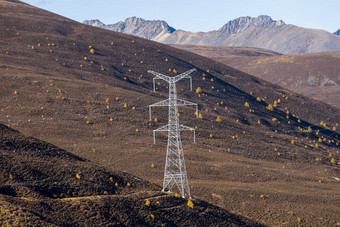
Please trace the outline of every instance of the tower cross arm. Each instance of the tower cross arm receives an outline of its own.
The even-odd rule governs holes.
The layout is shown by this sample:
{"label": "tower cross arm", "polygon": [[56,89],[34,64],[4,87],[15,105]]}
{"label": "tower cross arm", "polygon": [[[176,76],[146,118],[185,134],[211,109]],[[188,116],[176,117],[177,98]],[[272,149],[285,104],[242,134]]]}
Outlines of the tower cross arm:
{"label": "tower cross arm", "polygon": [[181,131],[192,131],[194,135],[194,143],[196,143],[195,129],[187,126],[181,125],[180,124],[178,129]]}
{"label": "tower cross arm", "polygon": [[170,101],[168,100],[170,99],[165,99],[167,100],[163,100],[153,104],[149,105],[149,120],[153,119],[152,118],[151,113],[152,115],[151,108],[151,107],[160,106],[169,106]]}
{"label": "tower cross arm", "polygon": [[150,107],[159,106],[169,106],[169,99],[165,99],[167,100],[163,100],[153,104],[149,105]]}
{"label": "tower cross arm", "polygon": [[[171,130],[171,126],[169,124],[167,125],[166,125],[154,130],[153,131],[154,145],[156,142],[156,137],[155,133],[158,132],[165,131],[169,131]],[[194,143],[196,142],[195,129],[187,126],[182,125],[178,125],[178,130],[181,131],[189,131],[193,132],[194,136]]]}
{"label": "tower cross arm", "polygon": [[164,125],[166,126],[163,126],[157,129],[153,130],[154,132],[157,131],[169,131],[170,126],[168,125]]}
{"label": "tower cross arm", "polygon": [[150,70],[148,70],[148,73],[155,75],[157,77],[152,78],[155,80],[156,79],[160,79],[164,80],[168,82],[170,82],[170,78],[172,77],[167,76],[157,72]]}
{"label": "tower cross arm", "polygon": [[192,69],[187,71],[183,73],[176,76],[175,75],[174,82],[178,82],[180,80],[184,78],[189,78],[191,79],[190,75],[189,77],[188,75],[193,72],[197,70],[194,68]]}
{"label": "tower cross arm", "polygon": [[164,125],[166,126],[163,126],[157,129],[153,130],[153,134],[154,144],[156,144],[156,134],[154,133],[161,131],[169,131],[170,130],[170,126],[168,125]]}
{"label": "tower cross arm", "polygon": [[[196,129],[187,126],[181,125],[179,125],[178,128],[178,130],[182,131],[187,130],[193,131]],[[166,126],[163,126],[157,129],[153,130],[153,131],[157,132],[158,131],[168,131],[170,130],[170,126],[168,125],[164,125]]]}
{"label": "tower cross arm", "polygon": [[197,104],[192,102],[180,99],[177,99],[177,103],[179,106],[192,105],[197,106]]}
{"label": "tower cross arm", "polygon": [[186,130],[195,131],[195,129],[184,125],[179,125],[179,130],[184,131]]}
{"label": "tower cross arm", "polygon": [[180,106],[196,106],[196,110],[195,114],[198,119],[199,114],[198,113],[198,105],[196,103],[190,102],[185,100],[177,99],[177,105]]}

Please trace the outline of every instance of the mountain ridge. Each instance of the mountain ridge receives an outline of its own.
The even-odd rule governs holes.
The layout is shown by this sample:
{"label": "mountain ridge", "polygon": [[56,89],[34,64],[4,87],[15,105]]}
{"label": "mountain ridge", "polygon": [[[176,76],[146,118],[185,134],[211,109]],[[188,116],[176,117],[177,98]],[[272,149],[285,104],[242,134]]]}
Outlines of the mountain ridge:
{"label": "mountain ridge", "polygon": [[145,20],[141,18],[134,17],[130,17],[122,21],[118,22],[115,24],[110,24],[106,25],[99,20],[98,19],[94,20],[86,20],[82,23],[114,31],[129,34],[135,35],[141,37],[152,40],[157,39],[162,36],[169,33],[174,33],[175,29],[169,26],[165,21],[159,20]]}
{"label": "mountain ridge", "polygon": [[276,21],[271,18],[271,17],[265,15],[261,15],[256,18],[247,16],[248,17],[240,17],[234,20],[227,22],[224,26],[217,30],[221,32],[226,32],[230,34],[238,34],[248,28],[257,27],[278,27],[286,24],[282,20]]}
{"label": "mountain ridge", "polygon": [[[241,17],[229,21],[219,29],[206,32],[190,32],[179,29],[177,30],[171,27],[164,21],[148,21],[140,18],[138,23],[127,23],[127,21],[136,20],[137,17],[127,18],[125,22],[120,22],[110,25],[104,25],[96,20],[90,21],[85,21],[86,24],[100,27],[141,37],[167,44],[198,45],[219,46],[238,46],[263,48],[285,54],[310,53],[315,52],[336,51],[340,51],[340,38],[334,34],[318,29],[308,29],[285,23],[282,19],[277,21],[266,15],[261,15],[257,17]],[[163,27],[159,25],[163,22]]]}

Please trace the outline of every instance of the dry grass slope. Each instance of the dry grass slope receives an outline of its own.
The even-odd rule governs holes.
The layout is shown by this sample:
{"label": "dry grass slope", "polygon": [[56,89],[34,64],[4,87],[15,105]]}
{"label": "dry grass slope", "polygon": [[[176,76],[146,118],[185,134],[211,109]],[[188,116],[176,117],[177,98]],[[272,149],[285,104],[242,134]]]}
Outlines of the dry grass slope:
{"label": "dry grass slope", "polygon": [[[192,209],[186,205],[187,200],[159,192],[160,188],[126,173],[118,172],[113,173],[104,169],[51,144],[32,138],[28,138],[12,129],[0,124],[1,145],[0,200],[0,221],[2,225],[21,226],[41,226],[88,225],[95,226],[106,225],[181,226],[185,225],[198,226],[201,222],[205,225],[232,226],[246,225],[251,226],[260,224],[229,212],[200,200],[195,200]],[[149,204],[144,203],[148,200]]]}

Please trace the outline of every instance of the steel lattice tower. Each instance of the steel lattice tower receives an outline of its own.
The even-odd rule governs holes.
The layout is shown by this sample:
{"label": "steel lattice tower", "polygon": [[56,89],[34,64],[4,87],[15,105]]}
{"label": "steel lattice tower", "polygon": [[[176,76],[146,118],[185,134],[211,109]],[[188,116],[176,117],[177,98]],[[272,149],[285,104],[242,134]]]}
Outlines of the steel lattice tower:
{"label": "steel lattice tower", "polygon": [[155,80],[160,79],[165,81],[169,83],[169,99],[164,100],[156,103],[149,106],[149,115],[151,121],[151,107],[160,106],[168,106],[169,110],[168,117],[169,115],[168,125],[166,125],[153,131],[154,142],[155,144],[155,132],[164,131],[168,131],[168,140],[164,176],[163,187],[162,191],[166,191],[166,190],[170,192],[174,185],[178,185],[177,186],[183,198],[187,195],[191,198],[184,157],[180,133],[180,131],[189,130],[194,132],[194,143],[195,141],[195,129],[179,124],[178,106],[196,106],[196,117],[198,117],[198,108],[197,104],[183,100],[177,98],[176,82],[177,82],[184,78],[190,78],[190,90],[192,90],[192,78],[188,75],[197,69],[192,69],[174,77],[170,77],[153,71],[147,71],[155,76],[153,80],[153,90],[155,93]]}

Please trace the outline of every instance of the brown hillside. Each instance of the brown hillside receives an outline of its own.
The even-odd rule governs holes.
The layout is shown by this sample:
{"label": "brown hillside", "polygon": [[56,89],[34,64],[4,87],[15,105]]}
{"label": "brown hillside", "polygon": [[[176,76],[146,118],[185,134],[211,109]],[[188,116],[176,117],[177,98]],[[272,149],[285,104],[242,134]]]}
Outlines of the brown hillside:
{"label": "brown hillside", "polygon": [[[93,226],[106,225],[139,225],[148,226],[152,225],[173,226],[181,226],[185,225],[196,226],[200,224],[222,226],[259,226],[261,225],[237,215],[232,214],[222,209],[200,200],[194,200],[194,208],[186,206],[187,200],[159,192],[160,188],[128,174],[119,172],[111,173],[106,170],[51,144],[32,138],[27,138],[18,132],[0,124],[1,146],[0,162],[1,166],[0,179],[0,221],[2,225],[19,226],[44,226],[89,225]],[[150,204],[146,205],[148,199]]]}
{"label": "brown hillside", "polygon": [[[152,93],[152,75],[147,73],[149,69],[172,76],[195,67],[198,71],[192,74],[194,89],[201,86],[203,93],[188,92],[188,80],[178,83],[179,97],[199,104],[199,110],[203,119],[195,119],[193,108],[180,108],[180,123],[193,127],[197,125],[197,143],[193,144],[191,133],[182,133],[187,168],[192,194],[233,212],[265,224],[274,225],[297,225],[299,221],[308,225],[334,225],[340,221],[337,214],[339,191],[337,177],[339,173],[339,110],[321,102],[305,97],[212,60],[194,54],[140,38],[87,26],[24,4],[0,0],[0,84],[0,122],[24,133],[53,144],[111,171],[123,171],[161,186],[163,177],[166,143],[166,134],[157,135],[157,145],[152,145],[152,130],[167,123],[167,108],[154,109],[153,116],[159,120],[148,122],[148,105],[168,97],[166,84],[161,82],[157,87],[157,93]],[[270,104],[274,105],[275,100],[277,104],[273,111],[266,108]],[[222,122],[216,122],[217,115],[221,117]]]}
{"label": "brown hillside", "polygon": [[334,106],[340,109],[340,67],[338,63],[340,60],[340,52],[329,52],[305,54],[288,55],[268,54],[271,52],[261,49],[254,51],[255,48],[245,48],[241,47],[237,48],[225,47],[194,46],[186,45],[173,45],[174,47],[192,52],[215,60],[265,80],[304,95],[324,102]]}

